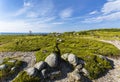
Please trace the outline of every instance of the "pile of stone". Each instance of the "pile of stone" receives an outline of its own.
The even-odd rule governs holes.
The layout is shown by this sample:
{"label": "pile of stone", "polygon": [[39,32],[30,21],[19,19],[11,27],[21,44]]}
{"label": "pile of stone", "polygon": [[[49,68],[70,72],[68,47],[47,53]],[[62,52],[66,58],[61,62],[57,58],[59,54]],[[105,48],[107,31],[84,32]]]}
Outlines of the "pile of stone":
{"label": "pile of stone", "polygon": [[46,57],[45,61],[41,61],[35,64],[34,67],[28,68],[26,71],[29,76],[36,76],[40,75],[40,77],[42,77],[44,79],[48,78],[51,79],[55,79],[61,77],[62,74],[60,73],[62,73],[60,67],[61,64],[59,63],[63,63],[60,61],[65,61],[69,63],[74,68],[72,72],[69,74],[70,80],[73,80],[74,82],[76,81],[80,81],[82,77],[81,75],[85,74],[83,75],[87,76],[89,75],[88,71],[84,68],[84,62],[83,60],[78,58],[78,57],[73,54],[71,54],[67,53],[61,56],[61,58],[59,58],[59,56],[55,53],[51,53],[50,55]]}

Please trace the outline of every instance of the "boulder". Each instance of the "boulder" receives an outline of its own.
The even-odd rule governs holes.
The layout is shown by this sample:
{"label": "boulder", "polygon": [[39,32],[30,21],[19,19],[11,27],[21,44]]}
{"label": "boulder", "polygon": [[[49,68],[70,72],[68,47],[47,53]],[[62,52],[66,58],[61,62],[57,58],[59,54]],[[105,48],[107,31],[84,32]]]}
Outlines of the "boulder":
{"label": "boulder", "polygon": [[58,63],[58,57],[56,53],[52,53],[48,56],[47,57],[45,60],[46,63],[51,67],[57,67]]}
{"label": "boulder", "polygon": [[0,70],[3,70],[7,68],[7,65],[5,64],[1,65],[0,66]]}
{"label": "boulder", "polygon": [[36,76],[37,74],[37,69],[33,67],[29,68],[26,70],[26,71],[29,76]]}
{"label": "boulder", "polygon": [[47,66],[46,62],[42,61],[39,62],[34,65],[35,68],[39,70],[39,71],[43,69]]}
{"label": "boulder", "polygon": [[82,71],[84,74],[84,76],[88,76],[89,74],[89,72],[84,68],[83,67]]}
{"label": "boulder", "polygon": [[67,54],[64,54],[60,57],[64,60],[68,60],[69,53],[65,53]]}
{"label": "boulder", "polygon": [[68,58],[68,62],[74,66],[76,66],[78,63],[78,57],[73,54],[69,54]]}

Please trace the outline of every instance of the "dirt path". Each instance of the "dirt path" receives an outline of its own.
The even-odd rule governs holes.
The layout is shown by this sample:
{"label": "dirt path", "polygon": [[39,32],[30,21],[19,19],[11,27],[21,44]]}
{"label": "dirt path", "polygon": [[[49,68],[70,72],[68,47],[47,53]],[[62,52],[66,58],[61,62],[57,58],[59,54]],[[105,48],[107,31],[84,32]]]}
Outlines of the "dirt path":
{"label": "dirt path", "polygon": [[[106,75],[98,79],[93,81],[94,82],[120,82],[120,58],[116,59],[112,58],[107,58],[113,61],[114,65],[114,69],[110,70]],[[101,41],[112,44],[113,45],[119,49],[120,49],[120,41],[116,41],[115,39],[115,41],[111,41],[101,40]]]}
{"label": "dirt path", "polygon": [[26,69],[33,66],[35,64],[36,60],[35,56],[33,55],[36,53],[32,52],[0,52],[0,59],[7,58],[8,57],[13,58],[13,57],[20,60],[27,62],[27,66],[24,68]]}

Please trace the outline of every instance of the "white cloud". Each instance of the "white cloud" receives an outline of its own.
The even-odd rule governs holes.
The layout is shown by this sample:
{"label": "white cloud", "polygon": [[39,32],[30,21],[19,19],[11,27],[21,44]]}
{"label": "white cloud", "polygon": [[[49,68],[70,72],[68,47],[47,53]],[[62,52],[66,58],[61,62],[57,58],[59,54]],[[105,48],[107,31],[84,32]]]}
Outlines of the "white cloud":
{"label": "white cloud", "polygon": [[62,19],[71,17],[73,13],[73,9],[71,8],[68,8],[64,9],[64,10],[59,13],[61,14],[59,14]]}
{"label": "white cloud", "polygon": [[101,14],[95,17],[86,18],[84,21],[81,22],[89,23],[93,23],[105,21],[111,21],[120,20],[120,0],[108,0],[103,6],[101,10],[102,11],[98,13]]}
{"label": "white cloud", "polygon": [[97,11],[93,11],[88,14],[92,15],[97,14],[99,12]]}
{"label": "white cloud", "polygon": [[105,3],[101,11],[105,14],[108,14],[112,12],[120,11],[120,0],[113,0],[111,1],[112,0],[108,1],[109,2]]}

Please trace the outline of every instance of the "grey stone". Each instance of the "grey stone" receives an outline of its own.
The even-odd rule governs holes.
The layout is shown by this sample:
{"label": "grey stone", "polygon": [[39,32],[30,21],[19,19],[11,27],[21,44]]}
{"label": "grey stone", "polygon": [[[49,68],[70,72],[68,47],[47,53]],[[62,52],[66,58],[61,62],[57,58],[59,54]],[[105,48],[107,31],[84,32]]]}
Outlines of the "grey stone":
{"label": "grey stone", "polygon": [[74,66],[76,66],[78,64],[78,60],[77,56],[76,56],[73,54],[69,54],[68,59],[69,63],[73,65]]}
{"label": "grey stone", "polygon": [[13,60],[10,60],[7,62],[14,63],[18,60],[11,59]]}
{"label": "grey stone", "polygon": [[84,74],[84,76],[88,76],[89,74],[89,72],[84,68],[83,67],[82,71]]}
{"label": "grey stone", "polygon": [[54,73],[53,71],[50,75],[50,78],[53,79],[57,78],[61,76],[61,71],[55,71]]}
{"label": "grey stone", "polygon": [[46,69],[42,69],[44,70],[41,70],[41,73],[43,78],[47,78],[49,75]]}
{"label": "grey stone", "polygon": [[7,65],[5,64],[1,65],[0,66],[0,70],[3,70],[7,68]]}
{"label": "grey stone", "polygon": [[73,71],[70,75],[70,79],[71,79],[75,82],[77,82],[81,80],[81,76],[77,71]]}
{"label": "grey stone", "polygon": [[29,76],[36,76],[37,74],[37,69],[33,67],[29,68],[26,70],[26,71]]}
{"label": "grey stone", "polygon": [[65,53],[67,54],[64,54],[60,57],[64,60],[68,60],[69,53]]}
{"label": "grey stone", "polygon": [[48,56],[47,57],[45,60],[46,63],[51,67],[57,67],[58,63],[58,57],[56,53],[52,53]]}
{"label": "grey stone", "polygon": [[15,71],[16,69],[16,67],[12,67],[11,70],[11,71]]}
{"label": "grey stone", "polygon": [[76,66],[75,69],[76,71],[77,69],[80,73],[81,71],[83,67],[83,66],[84,65],[80,64]]}
{"label": "grey stone", "polygon": [[36,63],[34,67],[39,70],[39,71],[43,69],[47,66],[46,62],[42,61],[41,61],[37,63]]}

